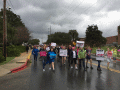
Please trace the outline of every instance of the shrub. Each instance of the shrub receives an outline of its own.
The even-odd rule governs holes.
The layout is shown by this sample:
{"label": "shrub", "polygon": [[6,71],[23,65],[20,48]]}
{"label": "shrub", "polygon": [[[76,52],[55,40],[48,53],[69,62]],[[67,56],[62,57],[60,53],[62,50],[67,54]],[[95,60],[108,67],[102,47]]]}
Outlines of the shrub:
{"label": "shrub", "polygon": [[10,57],[19,56],[20,54],[20,50],[18,49],[13,45],[12,45],[8,47],[7,50],[7,56]]}

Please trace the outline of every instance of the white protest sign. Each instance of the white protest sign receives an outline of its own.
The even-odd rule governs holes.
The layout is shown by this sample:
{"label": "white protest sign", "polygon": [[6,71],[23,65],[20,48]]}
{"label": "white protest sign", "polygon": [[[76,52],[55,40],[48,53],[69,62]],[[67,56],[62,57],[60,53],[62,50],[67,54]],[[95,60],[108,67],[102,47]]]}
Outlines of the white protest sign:
{"label": "white protest sign", "polygon": [[67,49],[60,49],[60,51],[59,55],[62,56],[67,56]]}
{"label": "white protest sign", "polygon": [[56,46],[56,43],[51,43],[51,46]]}
{"label": "white protest sign", "polygon": [[104,50],[98,50],[97,48],[96,53],[96,60],[100,60],[104,61]]}
{"label": "white protest sign", "polygon": [[45,49],[48,51],[51,49],[48,47]]}
{"label": "white protest sign", "polygon": [[77,47],[84,47],[84,41],[77,41],[76,44]]}

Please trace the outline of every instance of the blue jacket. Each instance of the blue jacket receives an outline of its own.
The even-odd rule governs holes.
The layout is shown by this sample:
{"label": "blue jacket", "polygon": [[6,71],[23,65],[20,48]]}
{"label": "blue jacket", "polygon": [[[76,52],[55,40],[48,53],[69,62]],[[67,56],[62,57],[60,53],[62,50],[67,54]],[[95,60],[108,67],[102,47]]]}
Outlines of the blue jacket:
{"label": "blue jacket", "polygon": [[33,49],[32,52],[32,54],[38,56],[38,54],[39,50],[37,49]]}

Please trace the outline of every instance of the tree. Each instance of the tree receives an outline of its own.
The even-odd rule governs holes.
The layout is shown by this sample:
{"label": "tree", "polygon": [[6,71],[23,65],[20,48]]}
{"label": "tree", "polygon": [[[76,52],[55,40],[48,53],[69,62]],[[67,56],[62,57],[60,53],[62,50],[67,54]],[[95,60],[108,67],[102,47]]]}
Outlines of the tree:
{"label": "tree", "polygon": [[[6,9],[7,21],[7,42],[8,44],[12,43],[13,44],[18,44],[16,45],[21,44],[24,42],[28,42],[28,41],[30,38],[30,32],[29,31],[24,24],[21,19],[20,16],[15,14],[11,11]],[[1,9],[0,14],[0,43],[2,43],[3,39],[3,21],[1,17],[3,16],[3,9]]]}
{"label": "tree", "polygon": [[77,31],[78,30],[69,30],[69,32],[68,32],[72,38],[73,41],[75,41],[79,39],[78,35],[79,35]]}
{"label": "tree", "polygon": [[85,42],[86,44],[92,46],[90,47],[96,46],[96,47],[100,46],[107,43],[105,42],[107,41],[106,38],[105,39],[102,35],[102,32],[99,30],[98,29],[97,25],[93,25],[89,26],[88,24],[88,27],[86,31],[86,35]]}
{"label": "tree", "polygon": [[31,39],[33,40],[29,40],[28,43],[29,44],[35,45],[39,45],[40,40],[38,39]]}
{"label": "tree", "polygon": [[[48,39],[46,43],[48,44],[52,42],[54,42],[58,44],[59,45],[63,44],[66,45],[70,44],[71,43],[71,39],[72,39],[70,36],[70,34],[62,32],[55,32],[54,34],[48,35]],[[50,38],[51,36],[51,40]]]}

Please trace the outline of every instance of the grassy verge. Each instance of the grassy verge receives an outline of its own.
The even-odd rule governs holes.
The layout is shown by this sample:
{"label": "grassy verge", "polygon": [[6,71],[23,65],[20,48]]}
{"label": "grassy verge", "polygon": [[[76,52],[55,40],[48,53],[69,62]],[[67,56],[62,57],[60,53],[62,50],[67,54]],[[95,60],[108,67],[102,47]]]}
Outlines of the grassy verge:
{"label": "grassy verge", "polygon": [[[110,47],[106,46],[105,47],[101,47],[101,49],[103,49],[106,53],[108,47],[111,51],[113,48],[114,47]],[[96,53],[96,51],[97,47],[93,47],[92,50],[91,54],[92,53]],[[119,51],[117,57],[120,57],[119,53],[120,53]]]}
{"label": "grassy verge", "polygon": [[0,65],[3,65],[14,59],[16,57],[8,57],[7,56],[6,61],[1,62]]}

